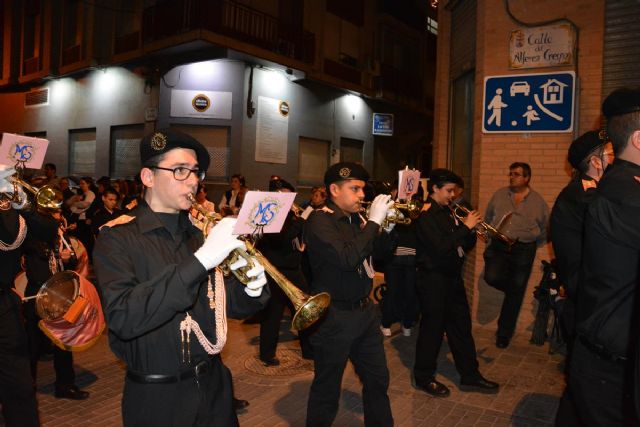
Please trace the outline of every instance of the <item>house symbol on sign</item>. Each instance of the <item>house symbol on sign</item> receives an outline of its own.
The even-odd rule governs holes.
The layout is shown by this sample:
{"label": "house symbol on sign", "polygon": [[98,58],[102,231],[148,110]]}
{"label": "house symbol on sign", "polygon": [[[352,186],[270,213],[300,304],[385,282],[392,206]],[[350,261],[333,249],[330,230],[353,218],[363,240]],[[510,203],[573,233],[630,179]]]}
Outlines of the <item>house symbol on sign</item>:
{"label": "house symbol on sign", "polygon": [[540,86],[543,90],[543,104],[563,104],[564,89],[568,85],[555,79],[549,79],[546,83]]}

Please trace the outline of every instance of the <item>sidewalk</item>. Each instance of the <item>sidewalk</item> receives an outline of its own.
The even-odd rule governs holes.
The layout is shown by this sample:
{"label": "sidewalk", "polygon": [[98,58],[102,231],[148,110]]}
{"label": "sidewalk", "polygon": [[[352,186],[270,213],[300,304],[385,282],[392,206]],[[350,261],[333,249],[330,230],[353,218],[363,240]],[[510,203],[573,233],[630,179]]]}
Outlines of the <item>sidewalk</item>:
{"label": "sidewalk", "polygon": [[[410,375],[415,347],[416,329],[411,337],[403,337],[396,324],[393,337],[384,339],[391,379],[389,392],[396,426],[552,426],[559,396],[565,386],[560,366],[562,356],[547,354],[547,346],[539,347],[529,344],[530,333],[525,331],[518,334],[508,349],[500,350],[495,347],[492,328],[475,327],[474,331],[481,371],[488,378],[502,384],[498,395],[460,392],[457,387],[458,376],[445,343],[440,358],[439,379],[451,388],[451,397],[444,399],[433,398],[411,386]],[[258,325],[229,321],[229,338],[222,357],[233,373],[237,396],[250,401],[249,409],[239,416],[241,426],[304,426],[307,398],[312,376],[312,364],[300,358],[299,345],[284,323],[278,353],[282,363],[279,368],[265,368],[256,360]],[[38,397],[43,426],[121,426],[120,405],[124,368],[109,350],[106,335],[92,349],[75,355],[77,383],[92,394],[87,401],[58,400],[53,397],[53,369],[51,360],[40,362]],[[334,426],[357,426],[363,424],[361,386],[350,365],[345,372],[340,409]]]}

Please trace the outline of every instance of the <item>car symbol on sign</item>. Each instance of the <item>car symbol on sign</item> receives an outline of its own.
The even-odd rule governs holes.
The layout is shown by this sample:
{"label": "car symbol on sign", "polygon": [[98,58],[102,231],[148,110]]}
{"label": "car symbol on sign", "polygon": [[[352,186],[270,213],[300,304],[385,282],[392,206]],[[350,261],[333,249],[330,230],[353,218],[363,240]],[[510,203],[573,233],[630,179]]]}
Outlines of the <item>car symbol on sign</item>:
{"label": "car symbol on sign", "polygon": [[530,92],[530,85],[525,81],[517,81],[513,83],[512,84],[510,88],[510,96],[512,97],[516,95],[514,94],[521,93],[525,95],[523,96],[528,96]]}

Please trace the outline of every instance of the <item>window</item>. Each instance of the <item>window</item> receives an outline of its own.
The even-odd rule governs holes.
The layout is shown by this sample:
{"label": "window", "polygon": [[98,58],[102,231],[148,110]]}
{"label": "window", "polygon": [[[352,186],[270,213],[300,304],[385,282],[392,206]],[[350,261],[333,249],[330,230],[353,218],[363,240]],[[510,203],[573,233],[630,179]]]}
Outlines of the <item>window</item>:
{"label": "window", "polygon": [[363,163],[363,141],[347,138],[341,138],[340,145],[340,162],[348,162]]}
{"label": "window", "polygon": [[96,131],[94,127],[93,129],[69,130],[70,174],[77,176],[94,176],[95,172],[96,142]]}
{"label": "window", "polygon": [[436,20],[430,17],[427,17],[427,30],[431,33],[435,35],[439,34],[438,33],[438,24]]}
{"label": "window", "polygon": [[144,134],[144,125],[140,124],[139,125],[117,126],[112,127],[111,131],[110,154],[110,176],[113,178],[131,179],[138,175],[140,168],[139,143]]}
{"label": "window", "polygon": [[229,127],[206,126],[190,125],[171,125],[172,129],[191,135],[193,137],[206,147],[211,159],[210,165],[206,174],[206,179],[212,180],[218,182],[227,182],[230,175],[229,171],[231,158],[230,157]]}
{"label": "window", "polygon": [[330,143],[329,141],[303,137],[300,137],[299,142],[298,180],[298,183],[302,185],[322,185],[325,172],[329,164],[329,153]]}

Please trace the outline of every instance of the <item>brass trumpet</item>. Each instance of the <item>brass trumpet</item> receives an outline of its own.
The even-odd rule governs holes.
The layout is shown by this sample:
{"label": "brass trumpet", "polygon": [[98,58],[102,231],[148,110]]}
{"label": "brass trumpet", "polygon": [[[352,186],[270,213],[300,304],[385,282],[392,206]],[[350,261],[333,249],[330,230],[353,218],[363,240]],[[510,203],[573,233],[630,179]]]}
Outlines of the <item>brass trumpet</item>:
{"label": "brass trumpet", "polygon": [[[410,217],[406,216],[402,211],[406,211],[408,215],[415,218],[419,215],[421,208],[419,202],[411,200],[406,203],[395,202],[391,208],[392,214],[386,217],[382,226],[386,228],[389,223],[401,224],[406,225],[411,224],[412,221]],[[372,202],[364,202],[360,202],[365,214],[368,217],[370,207]]]}
{"label": "brass trumpet", "polygon": [[[244,237],[245,249],[236,249],[219,265],[225,275],[234,274],[239,281],[246,284],[251,280],[245,273],[254,267],[253,257],[264,267],[266,272],[282,290],[294,305],[295,311],[292,321],[293,328],[297,330],[304,330],[321,318],[328,308],[330,303],[330,295],[325,292],[310,296],[303,292],[291,282],[268,261],[265,256],[256,249],[253,242]],[[192,207],[205,217],[202,232],[207,236],[209,229],[219,221],[218,215],[210,212],[197,203],[194,196],[190,195],[189,199],[192,203]],[[229,266],[234,263],[241,258],[247,262],[247,266],[232,271]]]}
{"label": "brass trumpet", "polygon": [[[508,246],[509,250],[517,241],[517,239],[513,239],[506,235],[490,224],[484,221],[482,221],[476,225],[475,231],[482,239],[493,238],[499,240]],[[470,211],[469,209],[457,203],[452,203],[451,208],[454,215],[458,220],[463,221]]]}
{"label": "brass trumpet", "polygon": [[21,204],[22,202],[18,192],[18,188],[19,186],[34,195],[37,206],[42,209],[49,210],[53,210],[61,208],[63,201],[63,194],[58,190],[51,186],[47,185],[37,188],[33,186],[17,176],[13,175],[6,178],[9,182],[13,183],[14,187],[13,193],[2,193],[2,197],[0,197],[0,209],[6,210],[9,209],[11,203]]}

